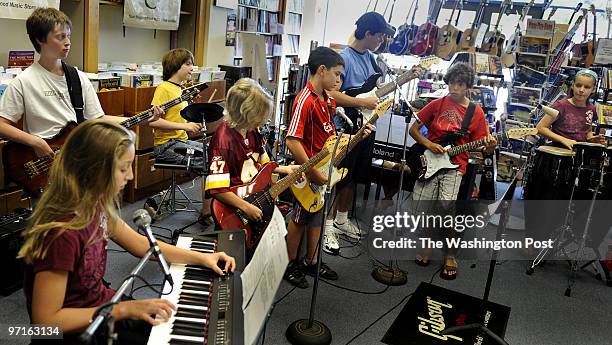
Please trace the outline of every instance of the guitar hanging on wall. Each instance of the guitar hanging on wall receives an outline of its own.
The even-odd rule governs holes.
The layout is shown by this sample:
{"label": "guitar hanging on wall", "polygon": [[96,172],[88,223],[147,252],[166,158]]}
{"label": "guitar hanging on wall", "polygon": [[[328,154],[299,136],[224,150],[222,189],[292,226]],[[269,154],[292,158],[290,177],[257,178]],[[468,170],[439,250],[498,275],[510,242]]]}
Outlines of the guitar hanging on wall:
{"label": "guitar hanging on wall", "polygon": [[494,29],[489,31],[485,34],[482,46],[479,52],[485,53],[490,55],[494,55],[501,56],[502,51],[505,40],[505,36],[499,28],[500,21],[503,15],[511,4],[511,0],[505,0],[500,4],[500,9]]}
{"label": "guitar hanging on wall", "polygon": [[[457,0],[449,18],[448,23],[441,28],[438,33],[438,37],[435,50],[435,55],[445,60],[450,60],[457,51],[458,49],[458,45],[460,41],[462,33],[457,27],[452,25],[452,21],[456,10],[459,6],[463,7],[463,3],[462,0]],[[458,20],[459,15],[458,13],[457,20]]]}
{"label": "guitar hanging on wall", "polygon": [[[397,32],[390,45],[389,46],[389,52],[396,55],[403,55],[408,53],[411,46],[418,31],[419,27],[414,24],[415,16],[418,9],[418,0],[414,0],[411,6],[406,17],[406,22],[399,27]],[[410,20],[410,24],[408,24],[408,18],[412,11],[412,16]]]}
{"label": "guitar hanging on wall", "polygon": [[461,37],[459,44],[459,51],[474,52],[476,51],[476,42],[481,25],[485,8],[488,3],[488,0],[481,0],[479,4],[479,8],[476,14],[473,22],[470,28],[464,31]]}
{"label": "guitar hanging on wall", "polygon": [[431,4],[431,11],[429,16],[427,22],[420,26],[413,43],[411,50],[410,49],[411,54],[421,57],[431,55],[434,51],[436,39],[439,29],[436,24],[440,11],[445,1],[443,0],[441,2],[435,1]]}

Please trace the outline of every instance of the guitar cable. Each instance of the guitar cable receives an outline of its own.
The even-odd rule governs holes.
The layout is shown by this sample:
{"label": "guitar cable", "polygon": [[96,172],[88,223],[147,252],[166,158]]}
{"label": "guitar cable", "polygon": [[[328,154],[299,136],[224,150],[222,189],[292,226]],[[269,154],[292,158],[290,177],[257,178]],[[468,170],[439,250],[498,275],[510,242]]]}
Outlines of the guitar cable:
{"label": "guitar cable", "polygon": [[[377,323],[394,310],[401,305],[410,297],[415,293],[416,290],[416,289],[401,299],[399,302],[384,313],[367,326],[361,331],[351,338],[345,345],[349,345],[359,337],[369,330],[371,327]],[[442,266],[433,273],[428,284],[432,284],[434,280],[436,275],[442,270]]]}

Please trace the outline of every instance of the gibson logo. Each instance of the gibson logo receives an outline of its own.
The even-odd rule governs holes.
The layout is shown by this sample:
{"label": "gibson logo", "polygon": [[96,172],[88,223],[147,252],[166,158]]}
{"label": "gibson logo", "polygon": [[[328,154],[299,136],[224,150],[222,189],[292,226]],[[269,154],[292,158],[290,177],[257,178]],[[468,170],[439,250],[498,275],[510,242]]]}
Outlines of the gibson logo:
{"label": "gibson logo", "polygon": [[433,300],[428,295],[427,300],[428,318],[418,317],[419,322],[418,328],[419,332],[444,341],[452,339],[463,343],[463,339],[454,335],[442,335],[441,332],[445,329],[445,325],[442,307],[448,308],[452,308],[452,304],[445,304]]}

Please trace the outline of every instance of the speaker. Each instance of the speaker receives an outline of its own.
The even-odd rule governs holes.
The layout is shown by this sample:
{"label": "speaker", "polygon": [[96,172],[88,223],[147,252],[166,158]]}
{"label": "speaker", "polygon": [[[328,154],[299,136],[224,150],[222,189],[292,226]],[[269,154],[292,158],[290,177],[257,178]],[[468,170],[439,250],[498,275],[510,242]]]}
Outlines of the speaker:
{"label": "speaker", "polygon": [[20,235],[26,226],[26,219],[31,215],[31,210],[27,209],[18,209],[7,215],[0,216],[0,262],[3,268],[3,277],[0,281],[0,294],[7,296],[18,290],[22,287],[22,283],[24,271],[24,262],[20,259],[15,259],[23,243],[23,237]]}

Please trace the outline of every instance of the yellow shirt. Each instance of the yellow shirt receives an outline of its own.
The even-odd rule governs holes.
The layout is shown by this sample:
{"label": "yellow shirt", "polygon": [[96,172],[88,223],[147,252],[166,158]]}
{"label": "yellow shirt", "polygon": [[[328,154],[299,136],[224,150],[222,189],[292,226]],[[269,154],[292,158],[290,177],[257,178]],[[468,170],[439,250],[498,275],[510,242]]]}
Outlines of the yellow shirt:
{"label": "yellow shirt", "polygon": [[[180,97],[182,93],[181,87],[168,81],[165,81],[156,88],[151,105],[159,105],[174,99]],[[188,136],[185,130],[172,130],[154,129],[154,146],[162,145],[172,139],[184,141],[188,140]],[[161,117],[164,119],[171,122],[181,123],[185,123],[189,122],[180,115],[180,111],[188,105],[186,101],[185,101],[167,110],[165,114]]]}

